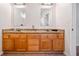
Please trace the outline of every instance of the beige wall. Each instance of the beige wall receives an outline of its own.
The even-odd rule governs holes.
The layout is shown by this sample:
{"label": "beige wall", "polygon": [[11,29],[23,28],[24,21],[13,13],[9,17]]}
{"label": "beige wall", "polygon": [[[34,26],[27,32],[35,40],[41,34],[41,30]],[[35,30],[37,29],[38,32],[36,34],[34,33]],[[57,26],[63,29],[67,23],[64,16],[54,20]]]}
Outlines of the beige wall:
{"label": "beige wall", "polygon": [[5,3],[6,4],[0,4],[0,55],[2,52],[2,28],[7,28],[11,26],[11,8],[9,4]]}
{"label": "beige wall", "polygon": [[79,45],[79,6],[78,2],[76,6],[77,10],[77,24],[76,22],[77,28],[77,32],[76,30],[77,37],[76,35],[77,39],[76,42],[78,43],[76,43],[78,47]]}
{"label": "beige wall", "polygon": [[[56,4],[56,27],[62,29],[60,28],[65,29],[65,54],[68,55],[76,55],[72,52],[75,50],[71,51],[72,47],[72,43],[75,44],[71,41],[75,41],[76,40],[71,40],[71,29],[72,25],[71,27],[72,23],[72,4]],[[11,6],[8,4],[0,4],[0,51],[2,51],[2,31],[1,33],[2,28],[7,28],[12,27],[13,23],[12,25],[11,12]],[[39,23],[38,22],[40,21],[39,15],[39,11],[38,13],[39,9],[37,5],[36,7],[35,3],[34,6],[30,5],[28,6],[30,7],[26,7],[30,10],[26,10],[27,12],[27,20],[26,18],[27,22],[25,22],[25,24],[29,22],[30,19],[31,22],[29,24],[32,24],[36,26],[39,26]],[[28,23],[26,26],[29,26]],[[55,23],[53,22],[52,22],[53,24]],[[38,18],[39,20],[37,20]],[[35,11],[36,10],[38,11]],[[30,11],[32,12],[29,12]]]}
{"label": "beige wall", "polygon": [[[62,3],[61,4],[56,4],[56,26],[57,28],[60,28],[60,29],[63,28],[65,30],[65,51],[64,52],[66,55],[76,55],[76,50],[75,49],[76,49],[75,44],[76,44],[76,39],[74,39],[75,38],[75,35],[73,36],[73,32],[72,32],[72,21],[73,21],[73,18],[75,14],[73,15],[73,13],[74,11],[72,11],[72,4],[66,4],[66,3],[64,3],[62,4]],[[74,22],[73,24],[76,23]],[[76,28],[74,27],[74,28]],[[75,34],[75,32],[74,33]],[[75,19],[74,19],[75,20]],[[72,36],[73,36],[73,37]]]}

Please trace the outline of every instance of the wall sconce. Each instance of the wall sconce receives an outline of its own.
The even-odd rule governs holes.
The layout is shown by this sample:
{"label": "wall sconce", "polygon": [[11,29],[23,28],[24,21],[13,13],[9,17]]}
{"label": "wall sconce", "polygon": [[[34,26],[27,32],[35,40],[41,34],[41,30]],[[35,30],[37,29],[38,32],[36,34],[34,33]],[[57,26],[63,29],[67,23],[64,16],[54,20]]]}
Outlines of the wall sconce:
{"label": "wall sconce", "polygon": [[52,4],[54,3],[41,3],[41,5],[50,6],[54,5]]}
{"label": "wall sconce", "polygon": [[14,3],[13,5],[17,8],[25,8],[26,3]]}
{"label": "wall sconce", "polygon": [[41,8],[51,8],[53,5],[53,3],[41,3]]}

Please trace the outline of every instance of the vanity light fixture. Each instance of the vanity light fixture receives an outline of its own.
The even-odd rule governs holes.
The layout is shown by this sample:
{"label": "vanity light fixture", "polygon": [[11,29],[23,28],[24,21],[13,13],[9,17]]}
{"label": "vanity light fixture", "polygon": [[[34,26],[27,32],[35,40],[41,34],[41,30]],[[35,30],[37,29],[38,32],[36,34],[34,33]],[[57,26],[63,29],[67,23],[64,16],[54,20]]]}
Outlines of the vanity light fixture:
{"label": "vanity light fixture", "polygon": [[53,5],[53,3],[41,3],[41,8],[51,8]]}
{"label": "vanity light fixture", "polygon": [[41,3],[41,5],[50,6],[54,5],[52,4],[54,3]]}
{"label": "vanity light fixture", "polygon": [[17,8],[25,8],[26,3],[14,3],[13,5]]}

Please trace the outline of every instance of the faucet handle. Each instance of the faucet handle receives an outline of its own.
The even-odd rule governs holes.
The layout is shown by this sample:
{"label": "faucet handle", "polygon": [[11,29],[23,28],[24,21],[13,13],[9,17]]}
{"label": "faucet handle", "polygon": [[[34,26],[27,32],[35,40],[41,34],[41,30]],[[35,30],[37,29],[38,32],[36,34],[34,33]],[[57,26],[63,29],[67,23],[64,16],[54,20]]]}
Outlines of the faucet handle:
{"label": "faucet handle", "polygon": [[34,29],[34,25],[32,25],[33,30]]}

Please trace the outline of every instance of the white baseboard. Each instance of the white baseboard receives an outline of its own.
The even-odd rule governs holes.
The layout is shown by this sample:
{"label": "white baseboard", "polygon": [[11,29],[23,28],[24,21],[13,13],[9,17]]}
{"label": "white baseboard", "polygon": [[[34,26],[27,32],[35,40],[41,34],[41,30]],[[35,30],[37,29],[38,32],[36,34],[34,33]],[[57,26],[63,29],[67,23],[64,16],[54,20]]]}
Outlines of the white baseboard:
{"label": "white baseboard", "polygon": [[0,54],[0,56],[4,53],[1,51]]}
{"label": "white baseboard", "polygon": [[66,52],[64,52],[65,57],[66,56],[71,56]]}
{"label": "white baseboard", "polygon": [[78,42],[76,45],[77,46],[79,46]]}

